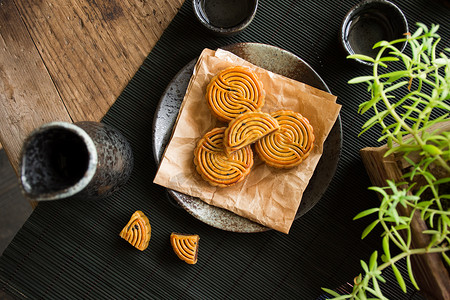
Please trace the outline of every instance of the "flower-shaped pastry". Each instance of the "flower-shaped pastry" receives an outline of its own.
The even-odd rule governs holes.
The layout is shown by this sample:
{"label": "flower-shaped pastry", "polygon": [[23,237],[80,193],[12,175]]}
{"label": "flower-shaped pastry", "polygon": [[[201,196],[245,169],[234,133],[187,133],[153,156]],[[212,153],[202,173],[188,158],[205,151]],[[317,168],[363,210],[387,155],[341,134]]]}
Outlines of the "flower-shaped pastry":
{"label": "flower-shaped pastry", "polygon": [[179,258],[189,264],[194,264],[197,262],[198,256],[199,239],[200,239],[198,235],[183,234],[177,233],[172,233],[170,237],[171,244],[175,253]]}
{"label": "flower-shaped pastry", "polygon": [[230,122],[225,132],[224,143],[226,153],[230,154],[231,153],[255,142],[265,136],[279,129],[279,125],[276,119],[275,119],[269,114],[261,112],[249,112],[242,115]]}
{"label": "flower-shaped pastry", "polygon": [[251,147],[245,147],[228,156],[224,151],[223,140],[224,134],[226,127],[216,128],[205,134],[203,138],[198,143],[194,153],[194,162],[196,166],[196,169],[201,176],[213,186],[226,187],[237,183],[243,180],[248,175],[253,164],[253,153]]}
{"label": "flower-shaped pastry", "polygon": [[213,78],[207,87],[206,98],[208,105],[215,116],[220,120],[225,122],[229,122],[241,114],[246,112],[255,111],[259,111],[264,104],[264,98],[265,94],[262,83],[250,69],[244,67],[236,66],[225,69]]}
{"label": "flower-shaped pastry", "polygon": [[137,249],[142,251],[146,249],[148,246],[151,234],[151,227],[148,219],[142,211],[136,211],[131,217],[128,223],[123,229],[120,233],[121,237],[126,240]]}
{"label": "flower-shaped pastry", "polygon": [[313,133],[313,129],[308,120],[299,113],[291,111],[283,110],[271,114],[278,122],[280,126],[279,130],[268,135],[256,142],[255,149],[262,160],[269,166],[280,168],[289,168],[297,166],[309,155],[314,146],[314,142],[315,138]]}

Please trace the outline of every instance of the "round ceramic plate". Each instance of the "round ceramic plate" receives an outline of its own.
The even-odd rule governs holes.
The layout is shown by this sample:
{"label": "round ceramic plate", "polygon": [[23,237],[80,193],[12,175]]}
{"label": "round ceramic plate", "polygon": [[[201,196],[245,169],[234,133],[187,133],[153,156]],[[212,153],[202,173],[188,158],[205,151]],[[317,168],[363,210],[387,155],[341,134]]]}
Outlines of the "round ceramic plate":
{"label": "round ceramic plate", "polygon": [[[255,43],[240,43],[221,47],[258,66],[276,73],[307,84],[325,91],[330,92],[325,83],[311,67],[297,56],[289,52],[273,46]],[[159,164],[165,148],[170,138],[174,124],[177,118],[180,106],[183,99],[196,62],[196,59],[186,65],[172,80],[163,94],[154,116],[153,131],[153,149],[156,162]],[[336,170],[341,150],[342,142],[341,121],[339,116],[324,144],[324,152],[305,191],[299,208],[296,215],[296,219],[302,216],[318,202],[328,186]],[[197,198],[168,189],[169,194],[187,211],[196,218],[214,227],[228,231],[248,233],[267,231],[268,228],[237,215],[227,210],[210,205]]]}

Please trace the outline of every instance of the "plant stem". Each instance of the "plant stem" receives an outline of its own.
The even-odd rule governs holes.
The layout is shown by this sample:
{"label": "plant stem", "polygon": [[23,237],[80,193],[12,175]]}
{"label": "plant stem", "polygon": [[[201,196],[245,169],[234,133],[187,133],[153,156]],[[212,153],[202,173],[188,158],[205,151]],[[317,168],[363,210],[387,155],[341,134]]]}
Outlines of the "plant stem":
{"label": "plant stem", "polygon": [[440,156],[436,156],[435,159],[436,157],[437,162],[439,165],[439,166],[443,167],[446,171],[450,173],[450,167],[444,159]]}
{"label": "plant stem", "polygon": [[[417,132],[411,129],[397,113],[393,107],[388,99],[386,94],[385,93],[383,89],[381,92],[381,98],[383,102],[389,111],[391,115],[402,127],[403,128],[414,137],[420,146],[423,147],[424,143],[421,138],[417,135]],[[374,63],[373,72],[374,80],[374,84],[375,86],[375,82],[378,86],[382,85],[380,78],[378,74],[378,63]],[[376,61],[380,59],[386,47],[385,47],[380,50],[380,51],[377,56],[377,57]]]}
{"label": "plant stem", "polygon": [[[382,226],[385,232],[399,249],[403,251],[407,251],[409,249],[399,241],[396,236],[394,236],[386,223],[383,218],[384,210],[382,210],[380,209],[379,215],[379,219]],[[404,244],[404,241],[403,242]]]}
{"label": "plant stem", "polygon": [[[450,211],[447,211],[439,210],[426,208],[427,212],[436,213],[443,215],[445,215],[450,216]],[[422,210],[422,208],[418,208],[414,203],[407,202],[407,205],[411,207],[415,208],[419,210]]]}
{"label": "plant stem", "polygon": [[442,253],[450,250],[450,247],[441,247],[439,248],[432,248],[428,249],[424,248],[411,249],[405,252],[403,252],[399,254],[387,262],[386,262],[378,267],[377,270],[380,271],[393,264],[403,258],[408,256],[422,254],[438,253]]}

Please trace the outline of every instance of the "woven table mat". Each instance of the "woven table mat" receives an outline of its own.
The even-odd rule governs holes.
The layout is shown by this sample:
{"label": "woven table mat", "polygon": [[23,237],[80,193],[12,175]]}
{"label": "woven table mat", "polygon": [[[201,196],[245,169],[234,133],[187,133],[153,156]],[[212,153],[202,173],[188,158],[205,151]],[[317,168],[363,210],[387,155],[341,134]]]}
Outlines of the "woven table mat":
{"label": "woven table mat", "polygon": [[[357,115],[358,105],[369,96],[364,85],[347,85],[348,79],[370,73],[370,69],[359,67],[348,61],[340,50],[338,42],[338,32],[345,14],[357,1],[328,1],[324,0],[290,1],[260,1],[256,17],[245,31],[234,37],[218,38],[204,32],[193,15],[191,1],[187,0],[142,65],[106,116],[103,121],[119,129],[131,143],[135,157],[135,166],[132,176],[123,190],[107,199],[99,201],[79,201],[69,200],[40,203],[0,259],[0,290],[19,298],[70,299],[74,298],[111,299],[147,298],[154,299],[213,299],[217,298],[266,299],[316,299],[322,296],[321,287],[339,288],[361,272],[359,259],[367,260],[373,251],[381,248],[378,230],[361,241],[362,230],[371,220],[351,221],[358,212],[379,205],[375,194],[366,189],[371,184],[359,156],[359,149],[369,146],[376,146],[376,132],[369,132],[358,138],[358,134],[366,119]],[[213,49],[238,42],[256,42],[278,46],[299,56],[314,68],[343,106],[341,112],[343,136],[343,150],[336,174],[328,189],[316,206],[294,223],[288,236],[273,230],[254,234],[233,233],[213,228],[197,220],[170,199],[165,189],[152,183],[157,170],[153,157],[151,137],[153,118],[160,97],[175,74],[207,47]],[[449,40],[449,9],[438,2],[423,0],[415,1],[394,1],[404,12],[412,32],[417,28],[415,22],[442,24],[439,32],[445,41]],[[148,249],[143,252],[137,251],[119,237],[119,233],[135,210],[141,210],[148,216],[152,226],[152,235]],[[176,257],[170,245],[169,236],[172,231],[200,234],[199,262],[195,265],[187,265]],[[394,284],[389,286],[387,295],[394,299],[419,299],[409,283],[407,294],[398,291]]]}

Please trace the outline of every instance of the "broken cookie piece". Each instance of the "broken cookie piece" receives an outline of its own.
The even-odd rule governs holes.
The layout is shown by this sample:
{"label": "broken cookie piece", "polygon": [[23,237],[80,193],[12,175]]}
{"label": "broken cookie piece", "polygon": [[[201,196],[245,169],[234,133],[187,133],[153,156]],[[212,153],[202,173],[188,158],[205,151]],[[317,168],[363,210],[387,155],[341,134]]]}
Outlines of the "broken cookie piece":
{"label": "broken cookie piece", "polygon": [[123,229],[120,233],[121,237],[126,240],[137,249],[142,251],[146,249],[148,246],[151,234],[151,227],[148,219],[142,211],[136,211],[131,217],[130,221],[128,223]]}
{"label": "broken cookie piece", "polygon": [[189,264],[194,264],[197,262],[198,254],[199,240],[199,236],[195,234],[188,234],[172,233],[170,237],[171,244],[175,253],[179,258]]}

